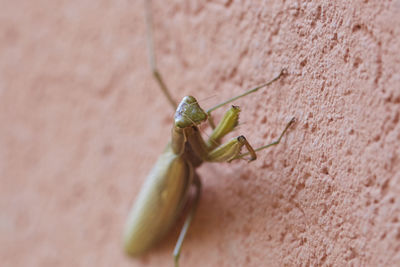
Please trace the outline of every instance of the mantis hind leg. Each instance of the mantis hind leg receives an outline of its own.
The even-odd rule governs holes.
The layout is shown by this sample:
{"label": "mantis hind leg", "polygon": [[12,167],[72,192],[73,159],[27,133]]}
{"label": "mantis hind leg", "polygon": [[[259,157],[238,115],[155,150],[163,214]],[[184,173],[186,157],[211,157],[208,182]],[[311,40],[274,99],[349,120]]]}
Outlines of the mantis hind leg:
{"label": "mantis hind leg", "polygon": [[156,64],[156,60],[155,53],[153,35],[153,23],[151,5],[151,0],[144,0],[145,3],[146,15],[147,41],[149,49],[149,59],[153,75],[159,86],[162,91],[175,111],[177,107],[177,103],[175,101],[172,97],[159,71]]}
{"label": "mantis hind leg", "polygon": [[180,254],[185,237],[190,226],[192,220],[196,211],[199,201],[201,193],[202,185],[201,186],[201,181],[198,175],[195,172],[194,179],[194,185],[196,189],[195,195],[193,200],[191,204],[190,210],[186,218],[183,226],[179,235],[178,240],[175,246],[173,254],[174,259],[175,267],[179,267],[179,260]]}

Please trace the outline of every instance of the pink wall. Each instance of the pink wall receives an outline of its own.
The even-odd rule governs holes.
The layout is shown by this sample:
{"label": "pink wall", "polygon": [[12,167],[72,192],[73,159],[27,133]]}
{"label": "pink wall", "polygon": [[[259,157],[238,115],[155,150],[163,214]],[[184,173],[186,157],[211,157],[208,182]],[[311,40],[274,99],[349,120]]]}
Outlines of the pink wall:
{"label": "pink wall", "polygon": [[[181,266],[245,266],[322,265],[387,266],[400,264],[400,16],[400,1],[225,1],[167,1],[153,0],[156,47],[159,66],[175,98],[190,94],[195,95],[206,108],[274,77],[283,68],[287,68],[288,76],[265,90],[234,103],[242,108],[241,125],[234,135],[244,134],[256,148],[275,139],[286,122],[294,115],[298,120],[279,146],[259,153],[259,159],[253,163],[205,164],[199,169],[204,186],[203,197],[182,251]],[[140,259],[130,259],[122,253],[121,232],[130,207],[147,173],[169,139],[172,112],[153,80],[148,64],[143,5],[142,1],[49,1],[10,1],[2,0],[0,13],[0,261],[2,266],[172,266],[172,252],[178,232],[178,226],[160,245]]]}

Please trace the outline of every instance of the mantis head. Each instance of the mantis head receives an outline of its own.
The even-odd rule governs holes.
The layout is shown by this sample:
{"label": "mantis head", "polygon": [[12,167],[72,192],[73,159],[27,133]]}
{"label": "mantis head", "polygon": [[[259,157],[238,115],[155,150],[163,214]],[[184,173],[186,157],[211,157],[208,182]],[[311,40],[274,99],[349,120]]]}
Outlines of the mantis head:
{"label": "mantis head", "polygon": [[175,126],[179,127],[180,128],[184,128],[192,126],[197,125],[206,120],[207,120],[207,114],[199,105],[197,101],[194,97],[190,96],[185,96],[180,103],[176,111],[174,119],[175,119]]}

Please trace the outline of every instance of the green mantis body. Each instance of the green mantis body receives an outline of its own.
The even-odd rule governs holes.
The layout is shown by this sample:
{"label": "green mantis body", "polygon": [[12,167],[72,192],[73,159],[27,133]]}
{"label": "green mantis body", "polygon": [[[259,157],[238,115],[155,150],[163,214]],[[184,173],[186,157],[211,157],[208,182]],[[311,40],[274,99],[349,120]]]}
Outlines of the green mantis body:
{"label": "green mantis body", "polygon": [[[201,190],[201,182],[195,171],[204,161],[211,162],[223,162],[241,158],[248,154],[241,154],[241,149],[244,145],[250,153],[250,161],[256,159],[256,153],[244,136],[238,136],[221,145],[221,140],[225,135],[233,130],[238,123],[240,109],[233,105],[226,113],[206,142],[202,137],[197,125],[207,120],[208,114],[202,110],[194,97],[185,96],[176,111],[171,140],[149,174],[141,190],[127,222],[124,236],[125,248],[127,252],[133,255],[139,255],[150,248],[163,237],[175,222],[187,200],[190,186],[195,185],[196,191],[194,202],[186,223],[177,244],[174,254],[177,262],[181,245],[199,198]],[[277,141],[268,145],[269,146],[277,144],[293,121],[293,118],[287,125]]]}
{"label": "green mantis body", "polygon": [[[171,140],[149,174],[138,196],[126,223],[124,234],[124,248],[130,254],[136,256],[140,255],[156,244],[168,231],[176,221],[188,199],[190,187],[194,186],[196,190],[192,204],[174,250],[175,265],[177,266],[181,248],[185,236],[196,209],[201,194],[201,182],[195,170],[204,162],[228,162],[250,155],[250,161],[256,160],[256,151],[278,144],[289,127],[294,122],[294,118],[287,124],[277,141],[254,150],[242,134],[222,144],[222,138],[238,125],[240,109],[236,106],[232,106],[225,114],[217,126],[215,128],[211,115],[212,111],[248,94],[255,92],[259,89],[268,85],[280,78],[283,73],[282,71],[278,76],[269,82],[246,92],[223,103],[205,112],[199,105],[196,99],[191,96],[184,97],[176,109],[171,134]],[[155,66],[151,35],[149,34],[151,63],[156,80],[174,108],[175,104]],[[198,125],[208,120],[214,130],[207,140],[202,139]],[[242,154],[241,150],[244,146],[249,153]],[[151,24],[150,12],[148,14],[147,25]]]}

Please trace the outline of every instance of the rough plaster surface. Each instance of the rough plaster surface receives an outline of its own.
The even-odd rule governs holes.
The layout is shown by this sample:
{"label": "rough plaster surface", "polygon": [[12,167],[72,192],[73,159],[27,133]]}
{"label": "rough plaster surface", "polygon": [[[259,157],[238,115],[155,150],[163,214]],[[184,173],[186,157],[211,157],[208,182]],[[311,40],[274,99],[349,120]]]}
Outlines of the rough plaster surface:
{"label": "rough plaster surface", "polygon": [[[400,41],[400,1],[221,1],[154,1],[155,35],[159,65],[174,96],[195,95],[204,107],[208,107],[274,76],[285,66],[289,75],[266,90],[236,102],[242,108],[241,125],[235,134],[245,134],[255,147],[272,141],[291,117],[296,115],[297,121],[279,146],[259,153],[259,159],[254,163],[204,164],[200,170],[204,186],[203,198],[182,250],[181,266],[330,266],[387,266],[400,264]],[[148,66],[142,1],[22,1],[2,1],[0,11],[0,266],[172,266],[171,255],[178,232],[178,227],[159,245],[140,259],[130,259],[122,253],[121,236],[123,224],[132,203],[147,173],[169,139],[172,112],[153,80]]]}

